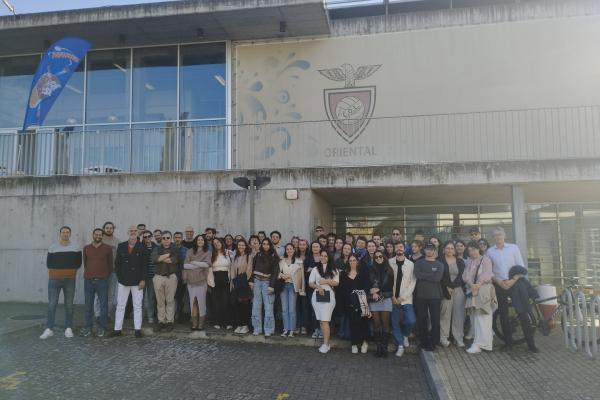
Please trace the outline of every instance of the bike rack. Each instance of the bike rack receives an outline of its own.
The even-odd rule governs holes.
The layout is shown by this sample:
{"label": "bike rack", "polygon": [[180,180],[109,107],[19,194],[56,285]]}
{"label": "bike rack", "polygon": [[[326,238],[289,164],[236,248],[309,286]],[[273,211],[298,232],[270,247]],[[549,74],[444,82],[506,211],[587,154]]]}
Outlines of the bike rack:
{"label": "bike rack", "polygon": [[582,352],[590,357],[594,357],[590,348],[590,333],[588,327],[588,319],[587,304],[585,296],[583,292],[579,291],[576,296],[578,300],[575,302],[577,326],[577,343]]}
{"label": "bike rack", "polygon": [[600,323],[600,295],[597,295],[592,298],[590,305],[590,309],[591,325],[590,327],[591,331],[592,357],[595,357],[598,353],[597,333],[596,324],[597,322]]}
{"label": "bike rack", "polygon": [[[564,323],[562,329],[563,327],[563,333],[565,340],[565,345],[568,350],[570,348],[577,352],[578,347],[575,338],[575,324],[573,319],[574,311],[574,304],[572,294],[570,290],[565,290],[562,294],[562,301],[565,305],[562,310]],[[569,342],[569,337],[571,338]]]}

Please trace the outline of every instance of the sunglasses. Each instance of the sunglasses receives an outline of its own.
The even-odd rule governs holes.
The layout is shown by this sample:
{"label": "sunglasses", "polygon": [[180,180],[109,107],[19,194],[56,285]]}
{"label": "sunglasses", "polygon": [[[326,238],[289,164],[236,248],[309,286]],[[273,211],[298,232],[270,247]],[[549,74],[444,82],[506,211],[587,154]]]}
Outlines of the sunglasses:
{"label": "sunglasses", "polygon": [[385,258],[381,255],[377,255],[373,258],[378,259],[382,259]]}
{"label": "sunglasses", "polygon": [[395,236],[399,236],[401,234],[399,233],[394,233],[391,235]]}
{"label": "sunglasses", "polygon": [[163,236],[162,239],[165,240],[169,240],[172,238],[168,236]]}
{"label": "sunglasses", "polygon": [[144,239],[148,239],[152,237],[153,236],[148,235],[144,235],[143,237]]}

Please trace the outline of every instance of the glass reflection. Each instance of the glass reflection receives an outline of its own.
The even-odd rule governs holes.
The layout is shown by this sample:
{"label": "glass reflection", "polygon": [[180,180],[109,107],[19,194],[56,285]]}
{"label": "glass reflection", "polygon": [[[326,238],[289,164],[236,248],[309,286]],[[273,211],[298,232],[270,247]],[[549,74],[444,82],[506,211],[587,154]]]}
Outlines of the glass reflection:
{"label": "glass reflection", "polygon": [[87,175],[119,173],[124,172],[129,172],[130,166],[130,137],[128,125],[105,125],[101,126],[87,126],[84,139],[85,153],[83,173]]}
{"label": "glass reflection", "polygon": [[27,101],[32,82],[33,76],[40,60],[40,55],[33,56],[13,57],[4,57],[0,58],[0,128],[22,128]]}
{"label": "glass reflection", "polygon": [[88,53],[87,60],[87,80],[86,123],[119,123],[129,122],[130,69],[130,49],[121,49],[119,50],[97,51]]}
{"label": "glass reflection", "polygon": [[215,118],[225,118],[226,74],[226,48],[224,43],[205,44],[181,46],[180,53],[180,120]]}
{"label": "glass reflection", "polygon": [[133,78],[133,121],[170,121],[176,119],[177,88],[177,46],[159,47],[134,49],[133,54],[134,63]]}

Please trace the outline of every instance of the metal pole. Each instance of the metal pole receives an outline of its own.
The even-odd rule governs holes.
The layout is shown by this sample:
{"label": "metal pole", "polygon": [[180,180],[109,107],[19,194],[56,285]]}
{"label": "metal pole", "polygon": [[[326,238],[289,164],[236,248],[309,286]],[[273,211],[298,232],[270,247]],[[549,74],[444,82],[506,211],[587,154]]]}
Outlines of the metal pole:
{"label": "metal pole", "polygon": [[256,178],[254,177],[249,177],[250,184],[249,185],[249,194],[250,200],[249,198],[250,204],[250,235],[255,234],[255,197],[256,185],[255,187]]}

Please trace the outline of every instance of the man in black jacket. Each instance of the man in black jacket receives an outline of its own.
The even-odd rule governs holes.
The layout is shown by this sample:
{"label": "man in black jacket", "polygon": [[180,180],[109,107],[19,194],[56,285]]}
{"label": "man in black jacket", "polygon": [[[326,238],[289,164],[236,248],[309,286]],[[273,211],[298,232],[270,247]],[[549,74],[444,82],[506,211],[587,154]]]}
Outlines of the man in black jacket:
{"label": "man in black jacket", "polygon": [[128,230],[129,241],[118,244],[115,260],[115,270],[118,281],[118,287],[117,304],[114,329],[112,336],[120,336],[122,327],[126,304],[130,293],[132,297],[134,313],[134,326],[136,338],[141,338],[142,310],[143,292],[145,285],[147,262],[147,252],[145,246],[138,241],[137,226],[131,226]]}

